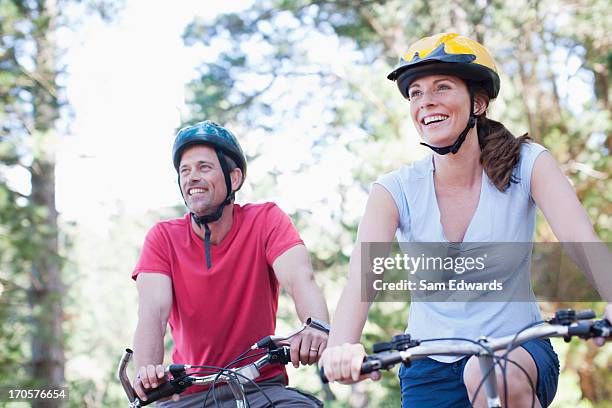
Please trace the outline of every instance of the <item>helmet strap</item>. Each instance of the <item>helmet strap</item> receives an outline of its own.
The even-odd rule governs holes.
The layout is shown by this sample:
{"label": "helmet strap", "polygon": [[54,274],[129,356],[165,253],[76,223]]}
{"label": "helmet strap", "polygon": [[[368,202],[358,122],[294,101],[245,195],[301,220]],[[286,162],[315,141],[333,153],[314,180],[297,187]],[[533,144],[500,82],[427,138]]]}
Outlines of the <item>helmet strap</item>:
{"label": "helmet strap", "polygon": [[440,155],[445,155],[449,153],[456,154],[461,146],[465,140],[468,133],[476,124],[476,118],[474,114],[474,93],[470,86],[469,88],[470,98],[470,115],[467,124],[465,128],[457,138],[455,142],[451,145],[443,147],[438,147],[432,146],[426,143],[422,142],[420,144],[428,147],[436,153]]}
{"label": "helmet strap", "polygon": [[[208,270],[212,267],[211,259],[210,241],[211,235],[211,231],[208,222],[203,221],[202,218],[205,218],[207,216],[199,217],[192,212],[190,214],[195,223],[201,228],[204,224],[205,234],[204,240],[205,248],[205,254],[207,269]],[[222,213],[223,206],[220,206],[216,212],[218,213],[220,208]]]}
{"label": "helmet strap", "polygon": [[227,161],[223,152],[219,149],[215,149],[217,156],[221,166],[225,181],[226,185],[226,189],[227,193],[226,198],[224,201],[224,204],[229,204],[234,197],[234,193],[232,190],[230,174],[230,170],[228,166]]}
{"label": "helmet strap", "polygon": [[[211,231],[208,224],[216,221],[220,219],[223,213],[225,206],[231,203],[234,196],[231,186],[231,179],[229,173],[229,169],[223,153],[220,149],[215,149],[218,158],[223,172],[227,190],[226,196],[224,200],[213,213],[202,216],[199,216],[192,212],[189,213],[191,217],[200,228],[204,225],[205,233],[204,241],[205,245],[205,254],[207,269],[211,268],[210,240],[211,236]],[[180,175],[179,177],[179,183],[180,181]],[[184,196],[183,199],[186,201]]]}

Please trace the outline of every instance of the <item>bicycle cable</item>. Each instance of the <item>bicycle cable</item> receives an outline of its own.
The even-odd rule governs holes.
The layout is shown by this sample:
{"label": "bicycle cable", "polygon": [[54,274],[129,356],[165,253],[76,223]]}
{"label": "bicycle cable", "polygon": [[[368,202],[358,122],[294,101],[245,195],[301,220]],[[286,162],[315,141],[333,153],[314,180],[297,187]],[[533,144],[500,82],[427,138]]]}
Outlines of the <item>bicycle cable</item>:
{"label": "bicycle cable", "polygon": [[[260,356],[268,354],[268,351],[264,352],[260,352],[249,355],[245,355],[250,351],[253,349],[249,349],[241,354],[231,362],[224,367],[227,368],[241,361]],[[275,406],[262,389],[252,380],[250,380],[257,388],[266,398],[273,408]],[[214,385],[216,381],[212,383],[214,387]],[[214,391],[213,393],[213,398],[214,396]],[[248,401],[247,399],[247,403],[248,405]]]}
{"label": "bicycle cable", "polygon": [[[521,369],[528,378],[532,392],[532,408],[534,407],[535,403],[534,398],[535,392],[535,388],[531,379],[525,369],[517,363],[507,357],[508,352],[501,356],[496,356],[492,349],[474,340],[465,338],[457,338],[450,337],[446,338],[437,338],[422,340],[420,343],[436,341],[466,341],[477,345],[483,348],[492,356],[496,363],[486,373],[482,373],[483,377],[475,391],[474,396],[471,402],[471,406],[475,402],[487,378],[491,374],[495,367],[495,365],[498,365],[502,371],[504,383],[504,394],[505,406],[507,406],[507,382],[505,366],[502,365],[499,360],[503,360],[514,364]],[[519,333],[535,325],[537,325],[533,323],[520,330]],[[513,349],[521,345],[516,344]],[[544,322],[536,322],[538,324]],[[515,337],[512,342],[517,338]]]}
{"label": "bicycle cable", "polygon": [[[205,406],[212,389],[213,391],[213,398],[216,406],[220,406],[216,398],[215,385],[219,380],[221,375],[225,372],[233,372],[228,368],[232,365],[243,360],[250,358],[261,356],[267,354],[267,352],[260,352],[253,354],[249,356],[244,356],[250,351],[250,349],[245,352],[241,353],[238,358],[235,359],[224,367],[215,366],[199,365],[195,365],[191,368],[208,368],[215,371],[217,373],[215,377],[211,386],[207,391],[204,401],[204,406]],[[249,379],[251,382],[253,381]],[[265,395],[265,393],[261,392]]]}
{"label": "bicycle cable", "polygon": [[259,352],[254,354],[245,356],[244,357],[236,358],[232,363],[225,366],[223,367],[227,369],[228,369],[230,365],[236,364],[237,363],[251,358],[254,357],[262,356],[268,354],[268,352]]}
{"label": "bicycle cable", "polygon": [[[207,371],[196,371],[189,374],[189,375],[198,374],[205,374],[209,373],[209,371],[213,370],[217,373],[211,385],[208,389],[203,402],[203,407],[205,407],[212,388],[213,392],[213,397],[216,408],[220,406],[220,405],[216,397],[216,393],[214,391],[215,384],[220,376],[225,372],[231,373],[231,370],[221,367],[217,366],[203,365],[195,365],[190,368],[200,368],[209,370]],[[232,380],[229,375],[227,375],[230,380]]]}
{"label": "bicycle cable", "polygon": [[507,347],[508,350],[515,347],[515,342],[519,335],[526,330],[532,327],[542,324],[547,322],[541,320],[539,321],[533,322],[525,326],[517,332],[510,343]]}
{"label": "bicycle cable", "polygon": [[502,356],[498,356],[497,358],[505,361],[506,363],[502,369],[503,374],[504,386],[504,406],[508,408],[507,399],[508,395],[507,390],[507,385],[506,370],[507,362],[513,364],[518,368],[519,368],[526,377],[529,383],[531,391],[531,408],[534,408],[535,406],[536,388],[533,381],[524,367],[523,367],[514,360],[512,360],[504,355]]}
{"label": "bicycle cable", "polygon": [[[228,368],[240,361],[241,361],[245,358],[247,358],[258,355],[263,355],[261,354],[255,354],[251,356],[243,357],[246,355],[252,350],[250,348],[242,353],[237,357],[229,363],[224,366],[226,368]],[[265,354],[268,352],[259,352]]]}
{"label": "bicycle cable", "polygon": [[[252,379],[246,376],[235,371],[230,371],[230,376],[240,377],[246,379],[248,383],[253,385],[256,389],[259,392],[263,395],[270,405],[270,407],[275,408],[276,406],[275,404],[267,394],[261,387],[261,386]],[[220,380],[216,379],[212,384],[213,392],[213,398],[217,397],[216,396],[216,392],[215,385]],[[242,385],[237,378],[233,380],[238,383],[242,388]],[[246,400],[247,407],[251,406],[247,398]],[[218,405],[215,398],[215,403]],[[205,401],[206,404],[206,398]]]}
{"label": "bicycle cable", "polygon": [[[507,357],[511,351],[517,348],[521,344],[515,344],[516,340],[521,333],[530,328],[547,322],[540,320],[538,320],[527,325],[520,329],[515,335],[511,341],[508,345],[506,349],[506,353],[503,354],[503,357]],[[501,363],[500,365],[502,372],[502,377],[504,380],[504,405],[507,406],[508,391],[507,386],[507,365],[510,360],[508,358],[503,365]],[[535,404],[535,393],[531,378],[527,376],[532,390],[532,401],[531,408],[534,408]],[[524,368],[517,364],[519,368],[523,369]]]}
{"label": "bicycle cable", "polygon": [[507,353],[501,356],[493,355],[492,356],[495,361],[495,365],[488,370],[487,373],[483,373],[483,377],[475,391],[471,404],[473,406],[482,387],[487,378],[491,373],[495,366],[498,365],[502,371],[502,376],[504,383],[504,406],[507,407],[507,378],[505,368],[500,362],[500,360],[511,363],[515,365],[524,373],[528,380],[532,391],[532,403],[531,408],[534,408],[535,404],[535,387],[531,378],[528,374],[526,370],[515,361],[508,358]]}
{"label": "bicycle cable", "polygon": [[[506,352],[500,356],[494,356],[497,365],[499,365],[502,371],[502,377],[504,381],[504,406],[508,407],[507,400],[508,396],[507,389],[507,367],[508,363],[514,364],[518,368],[520,369],[527,378],[532,392],[531,399],[531,408],[535,407],[536,388],[532,379],[527,372],[524,367],[523,367],[515,361],[508,358],[509,353],[523,344],[515,343],[515,342],[519,335],[526,330],[530,328],[548,322],[540,320],[527,325],[518,331],[506,348]],[[475,401],[478,393],[486,378],[483,378],[477,389],[473,401]],[[505,364],[499,363],[501,359]]]}
{"label": "bicycle cable", "polygon": [[[270,403],[271,407],[275,407],[275,405],[264,390],[253,380],[244,375],[230,369],[217,366],[199,365],[197,366],[192,366],[192,368],[202,368],[210,370],[214,370],[218,371],[213,381],[211,386],[207,391],[204,398],[203,406],[205,407],[210,394],[212,392],[214,402],[216,407],[220,406],[217,398],[216,391],[216,384],[221,381],[221,377],[225,372],[229,379],[233,376],[244,378],[249,383],[253,385],[266,399]],[[254,357],[260,355],[266,354],[267,353],[262,352],[248,357]],[[194,374],[198,374],[203,373],[198,371],[196,372],[190,373],[190,375]]]}

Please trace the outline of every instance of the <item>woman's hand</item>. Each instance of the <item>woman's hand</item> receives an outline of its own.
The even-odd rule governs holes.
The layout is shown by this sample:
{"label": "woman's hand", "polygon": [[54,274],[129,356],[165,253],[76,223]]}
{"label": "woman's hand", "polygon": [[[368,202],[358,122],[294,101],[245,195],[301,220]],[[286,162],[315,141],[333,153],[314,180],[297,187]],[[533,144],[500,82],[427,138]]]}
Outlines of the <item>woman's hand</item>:
{"label": "woman's hand", "polygon": [[380,372],[376,371],[369,374],[360,375],[361,367],[366,356],[365,350],[362,344],[352,344],[346,343],[340,346],[329,347],[324,351],[319,363],[323,370],[329,382],[338,381],[345,384],[351,384],[369,378],[376,381],[381,378]]}

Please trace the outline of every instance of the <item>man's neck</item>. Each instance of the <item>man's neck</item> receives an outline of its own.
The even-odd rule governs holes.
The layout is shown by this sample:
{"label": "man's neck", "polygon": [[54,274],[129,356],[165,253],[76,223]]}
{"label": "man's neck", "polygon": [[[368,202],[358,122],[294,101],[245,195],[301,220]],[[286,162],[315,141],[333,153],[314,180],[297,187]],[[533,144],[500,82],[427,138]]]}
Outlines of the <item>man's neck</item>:
{"label": "man's neck", "polygon": [[[233,202],[230,204],[225,206],[221,217],[216,221],[207,224],[211,231],[211,244],[216,245],[221,242],[230,230],[233,224]],[[205,235],[205,228],[203,223],[201,227],[197,225],[193,218],[191,218],[191,226],[194,231],[200,238],[204,239]]]}

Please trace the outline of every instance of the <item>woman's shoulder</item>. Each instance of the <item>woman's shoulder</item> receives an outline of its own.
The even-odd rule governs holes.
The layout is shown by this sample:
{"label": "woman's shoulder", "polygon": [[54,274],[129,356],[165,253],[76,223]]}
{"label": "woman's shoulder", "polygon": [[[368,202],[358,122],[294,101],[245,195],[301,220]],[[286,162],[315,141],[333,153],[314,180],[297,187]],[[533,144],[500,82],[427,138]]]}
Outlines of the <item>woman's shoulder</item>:
{"label": "woman's shoulder", "polygon": [[432,156],[430,154],[424,158],[408,164],[402,164],[399,168],[384,174],[377,179],[376,183],[384,185],[389,182],[399,182],[402,184],[409,184],[418,180],[425,180],[432,168]]}
{"label": "woman's shoulder", "polygon": [[537,158],[541,153],[547,150],[545,147],[540,144],[533,142],[525,142],[521,144],[520,156],[519,160],[513,171],[513,177],[527,195],[531,196],[531,177],[534,165]]}
{"label": "woman's shoulder", "polygon": [[542,152],[547,150],[544,146],[538,143],[529,141],[521,144],[519,160],[516,166],[516,172],[520,174],[515,175],[530,176],[531,172],[536,159]]}
{"label": "woman's shoulder", "polygon": [[547,150],[544,146],[540,144],[535,142],[528,141],[521,144],[520,159],[531,157],[539,155],[542,151]]}

